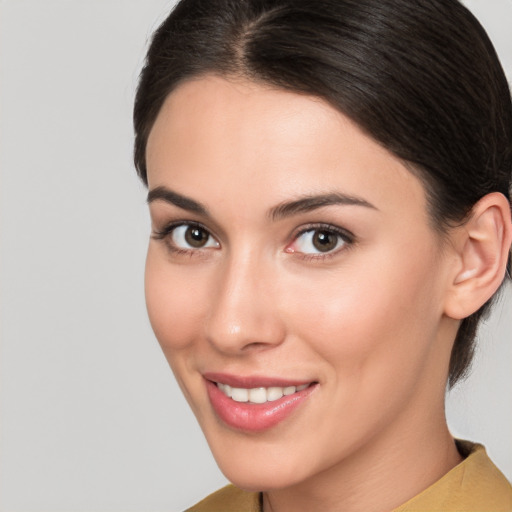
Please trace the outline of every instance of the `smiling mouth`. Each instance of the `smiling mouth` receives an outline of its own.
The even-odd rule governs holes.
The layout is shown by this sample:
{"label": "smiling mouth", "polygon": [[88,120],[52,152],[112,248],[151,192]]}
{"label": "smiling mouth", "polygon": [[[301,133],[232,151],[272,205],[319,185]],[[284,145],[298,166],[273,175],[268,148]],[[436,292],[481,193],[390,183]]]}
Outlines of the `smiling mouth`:
{"label": "smiling mouth", "polygon": [[318,381],[303,382],[257,376],[244,377],[217,373],[208,373],[203,375],[208,396],[215,415],[224,424],[239,431],[252,432],[262,432],[274,427],[288,418],[298,408],[308,400],[318,386]]}
{"label": "smiling mouth", "polygon": [[236,402],[244,403],[261,404],[278,400],[285,396],[290,396],[296,393],[304,390],[312,385],[312,383],[295,386],[278,387],[278,386],[267,387],[245,388],[234,387],[220,382],[215,382],[216,386],[221,390],[224,395]]}

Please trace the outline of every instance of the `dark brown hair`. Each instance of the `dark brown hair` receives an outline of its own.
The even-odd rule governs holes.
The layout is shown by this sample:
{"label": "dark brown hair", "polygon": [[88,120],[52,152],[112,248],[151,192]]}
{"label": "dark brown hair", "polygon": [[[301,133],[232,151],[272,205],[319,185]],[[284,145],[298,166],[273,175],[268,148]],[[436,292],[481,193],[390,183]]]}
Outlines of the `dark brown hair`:
{"label": "dark brown hair", "polygon": [[[146,146],[149,133],[166,97],[182,82],[208,73],[242,77],[297,92],[321,97],[358,124],[366,133],[399,158],[422,180],[426,190],[432,224],[441,233],[467,217],[475,203],[487,193],[498,191],[510,199],[512,164],[512,106],[509,87],[495,51],[486,33],[474,16],[457,0],[270,0],[181,0],[154,34],[141,75],[134,108],[135,144],[134,159],[139,176],[147,185]],[[465,375],[471,362],[478,323],[490,305],[490,301],[475,313],[462,321],[453,348],[450,364],[450,386]]]}

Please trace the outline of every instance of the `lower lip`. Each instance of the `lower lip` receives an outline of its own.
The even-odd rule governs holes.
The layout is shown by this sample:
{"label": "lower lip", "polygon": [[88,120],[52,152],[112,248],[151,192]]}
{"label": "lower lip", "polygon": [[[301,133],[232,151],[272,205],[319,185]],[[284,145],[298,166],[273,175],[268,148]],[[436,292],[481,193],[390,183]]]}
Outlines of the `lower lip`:
{"label": "lower lip", "polygon": [[233,428],[240,430],[254,432],[259,432],[272,428],[286,419],[305,401],[316,387],[314,384],[303,390],[281,398],[275,401],[271,401],[261,404],[255,404],[248,402],[237,402],[228,397],[219,389],[215,383],[207,380],[206,383],[209,398],[216,414],[224,423]]}

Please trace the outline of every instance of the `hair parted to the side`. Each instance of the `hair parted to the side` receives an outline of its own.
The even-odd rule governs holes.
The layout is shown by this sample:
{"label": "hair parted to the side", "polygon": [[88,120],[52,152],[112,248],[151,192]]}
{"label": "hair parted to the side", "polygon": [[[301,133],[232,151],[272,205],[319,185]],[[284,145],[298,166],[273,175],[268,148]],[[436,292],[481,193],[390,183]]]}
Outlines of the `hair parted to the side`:
{"label": "hair parted to the side", "polygon": [[[134,108],[135,145],[134,152],[135,165],[142,180],[147,184],[146,145],[150,131],[166,97],[182,82],[209,73],[230,77],[239,77],[322,98],[357,123],[362,130],[403,161],[422,181],[426,189],[432,224],[441,234],[450,226],[464,220],[478,200],[490,192],[500,192],[511,202],[512,158],[512,105],[509,87],[493,46],[481,25],[459,0],[279,0],[181,0],[154,34],[141,75]],[[452,386],[467,373],[473,356],[475,336],[479,322],[490,306],[490,300],[478,311],[462,321],[452,351],[449,382]]]}

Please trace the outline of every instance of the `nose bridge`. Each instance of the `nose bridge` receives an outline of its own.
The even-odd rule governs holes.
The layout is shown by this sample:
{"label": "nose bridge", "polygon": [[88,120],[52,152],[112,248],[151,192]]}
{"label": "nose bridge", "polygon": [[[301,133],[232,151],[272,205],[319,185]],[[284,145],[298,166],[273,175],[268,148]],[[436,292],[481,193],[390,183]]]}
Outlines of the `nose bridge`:
{"label": "nose bridge", "polygon": [[212,298],[210,312],[206,327],[206,335],[209,340],[217,349],[225,352],[240,353],[248,348],[267,347],[281,343],[284,334],[284,330],[275,307],[275,296],[273,292],[272,271],[260,255],[248,252],[241,252],[227,257],[218,273],[215,294]]}

